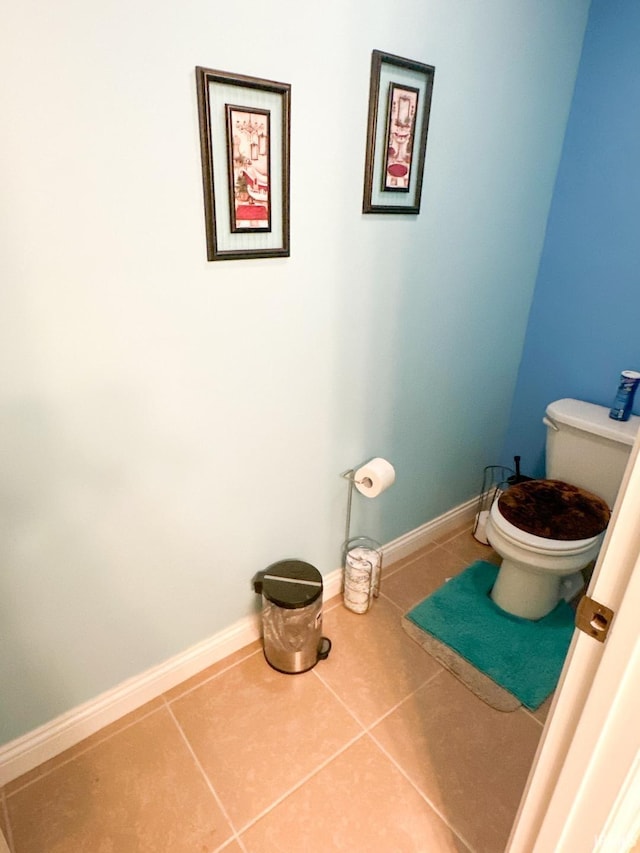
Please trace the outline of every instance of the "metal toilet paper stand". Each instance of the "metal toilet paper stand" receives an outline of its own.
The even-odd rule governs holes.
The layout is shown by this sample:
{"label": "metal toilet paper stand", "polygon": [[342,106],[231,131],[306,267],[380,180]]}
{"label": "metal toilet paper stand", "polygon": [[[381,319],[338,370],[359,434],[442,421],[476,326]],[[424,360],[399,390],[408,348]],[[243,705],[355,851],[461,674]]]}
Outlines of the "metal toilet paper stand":
{"label": "metal toilet paper stand", "polygon": [[368,611],[374,598],[379,596],[383,554],[381,544],[367,536],[350,537],[353,490],[356,484],[364,482],[356,480],[356,469],[351,469],[341,474],[349,483],[346,517],[345,536],[342,551],[342,562],[344,570],[343,595],[343,602],[347,608],[357,613],[364,613]]}
{"label": "metal toilet paper stand", "polygon": [[520,470],[521,457],[517,454],[514,458],[514,469],[500,465],[492,465],[484,467],[482,487],[478,498],[478,502],[472,534],[480,542],[485,545],[490,544],[485,533],[487,520],[494,502],[498,500],[502,493],[511,486],[531,479],[531,477],[522,474]]}

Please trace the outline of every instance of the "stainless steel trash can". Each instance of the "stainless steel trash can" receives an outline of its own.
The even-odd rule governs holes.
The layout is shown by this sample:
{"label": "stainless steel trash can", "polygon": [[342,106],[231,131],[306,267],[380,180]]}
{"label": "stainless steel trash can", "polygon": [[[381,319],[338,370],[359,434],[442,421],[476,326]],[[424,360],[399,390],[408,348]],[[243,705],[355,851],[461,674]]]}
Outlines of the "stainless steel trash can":
{"label": "stainless steel trash can", "polygon": [[310,564],[299,560],[287,559],[273,564],[253,578],[254,591],[262,596],[262,619],[264,652],[266,660],[275,669],[288,675],[309,671],[318,661],[327,657],[331,647],[330,641],[322,635],[322,600],[323,586],[321,573]]}

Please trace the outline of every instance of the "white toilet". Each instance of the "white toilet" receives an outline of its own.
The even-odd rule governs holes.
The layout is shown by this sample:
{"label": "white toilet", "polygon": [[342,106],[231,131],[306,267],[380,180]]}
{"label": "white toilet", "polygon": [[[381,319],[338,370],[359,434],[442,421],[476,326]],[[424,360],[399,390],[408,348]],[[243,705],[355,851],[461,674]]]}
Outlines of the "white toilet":
{"label": "white toilet", "polygon": [[562,399],[548,405],[544,422],[547,427],[546,454],[546,480],[531,480],[511,487],[493,504],[487,521],[486,534],[489,542],[502,559],[491,597],[500,608],[513,615],[532,620],[540,619],[552,610],[562,598],[569,600],[577,594],[583,583],[581,571],[597,556],[608,520],[608,508],[613,507],[640,422],[640,417],[634,416],[624,422],[611,420],[608,408],[573,399]]}

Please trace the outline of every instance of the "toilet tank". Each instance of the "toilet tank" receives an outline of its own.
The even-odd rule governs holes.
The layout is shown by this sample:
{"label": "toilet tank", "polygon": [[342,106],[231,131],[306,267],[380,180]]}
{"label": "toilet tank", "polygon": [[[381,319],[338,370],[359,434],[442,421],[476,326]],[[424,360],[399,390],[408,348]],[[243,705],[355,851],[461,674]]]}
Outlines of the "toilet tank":
{"label": "toilet tank", "polygon": [[544,422],[547,427],[546,452],[546,477],[552,479],[559,479],[588,490],[602,498],[613,507],[640,424],[640,417],[632,415],[628,421],[615,421],[609,417],[609,408],[574,399],[566,398],[550,403],[547,408]]}

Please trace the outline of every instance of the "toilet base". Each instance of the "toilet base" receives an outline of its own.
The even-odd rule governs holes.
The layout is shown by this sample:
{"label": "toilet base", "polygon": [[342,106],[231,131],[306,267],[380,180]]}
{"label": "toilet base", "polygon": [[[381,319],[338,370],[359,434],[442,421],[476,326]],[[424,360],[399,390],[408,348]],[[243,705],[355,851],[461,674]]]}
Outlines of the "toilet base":
{"label": "toilet base", "polygon": [[585,579],[581,571],[567,576],[565,576],[561,579],[560,590],[560,594],[561,598],[568,602],[572,601],[585,586]]}
{"label": "toilet base", "polygon": [[530,620],[536,620],[544,617],[553,610],[561,599],[569,600],[574,597],[583,585],[581,572],[573,572],[569,574],[559,574],[547,571],[543,573],[532,570],[530,566],[522,567],[515,561],[505,558],[502,562],[490,597],[500,608],[513,615]]}

